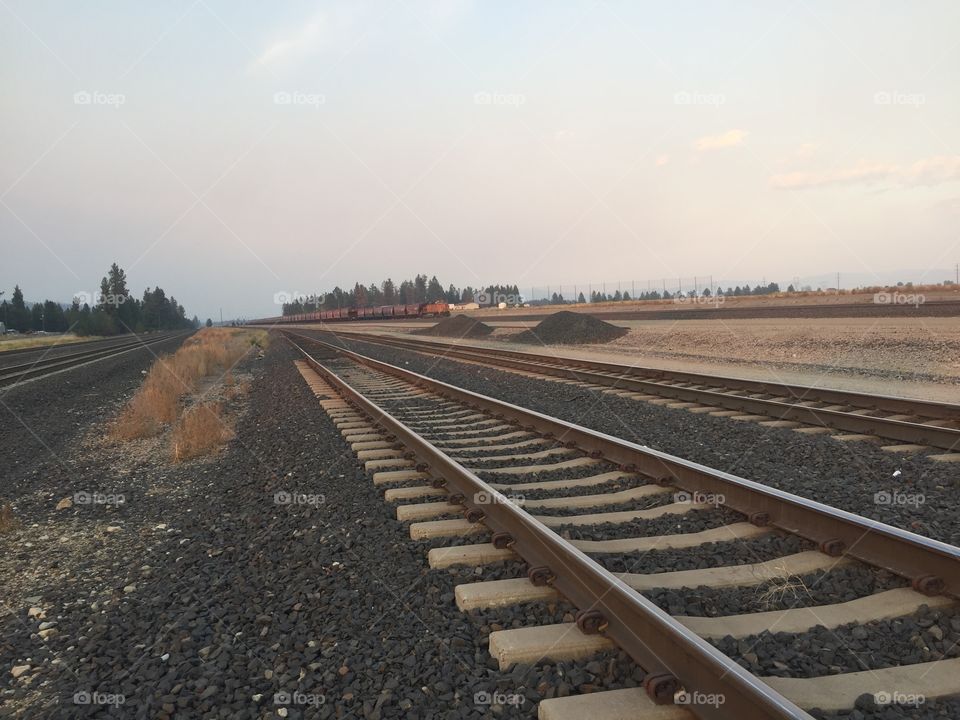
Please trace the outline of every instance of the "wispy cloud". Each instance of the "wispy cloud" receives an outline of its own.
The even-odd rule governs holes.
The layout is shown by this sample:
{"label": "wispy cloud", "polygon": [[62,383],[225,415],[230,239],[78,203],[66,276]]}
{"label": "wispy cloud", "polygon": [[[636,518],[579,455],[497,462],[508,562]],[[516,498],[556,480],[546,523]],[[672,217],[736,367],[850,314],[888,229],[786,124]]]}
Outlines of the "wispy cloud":
{"label": "wispy cloud", "polygon": [[328,21],[324,14],[320,13],[311,18],[301,26],[272,42],[253,64],[260,67],[278,64],[308,53],[318,49],[321,44]]}
{"label": "wispy cloud", "polygon": [[718,149],[736,146],[742,144],[748,133],[746,131],[738,129],[733,129],[719,135],[701,137],[695,142],[695,147],[698,151],[702,151]]}
{"label": "wispy cloud", "polygon": [[823,172],[795,172],[772,175],[770,179],[771,186],[778,189],[806,189],[836,186],[888,184],[901,187],[938,185],[943,183],[960,180],[960,156],[936,156],[930,158],[922,159],[907,165],[891,163],[861,163],[853,167],[841,168]]}

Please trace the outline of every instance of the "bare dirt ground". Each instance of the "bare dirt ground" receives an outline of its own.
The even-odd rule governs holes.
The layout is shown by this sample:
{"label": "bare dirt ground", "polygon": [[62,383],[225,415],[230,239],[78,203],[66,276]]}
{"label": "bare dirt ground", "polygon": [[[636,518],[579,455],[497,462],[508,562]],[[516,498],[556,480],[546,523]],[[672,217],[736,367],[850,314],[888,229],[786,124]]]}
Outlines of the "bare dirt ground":
{"label": "bare dirt ground", "polygon": [[[856,292],[813,292],[713,298],[628,301],[566,305],[561,309],[595,315],[606,320],[655,319],[733,319],[798,317],[815,318],[838,317],[957,317],[960,312],[960,286],[921,286],[914,288],[877,288]],[[468,311],[469,315],[486,322],[496,319],[507,320],[538,320],[557,311],[559,307],[547,305],[504,309],[488,308]]]}
{"label": "bare dirt ground", "polygon": [[[589,346],[528,346],[509,343],[511,349],[645,366],[751,378],[960,403],[960,321],[955,318],[826,318],[822,319],[782,318],[774,320],[623,320],[615,323],[631,329],[627,335],[608,344]],[[502,348],[509,337],[535,322],[492,319],[484,319],[496,328],[490,339],[461,341],[468,344]],[[339,326],[345,330],[406,335],[413,327],[423,327],[423,323],[352,323]]]}

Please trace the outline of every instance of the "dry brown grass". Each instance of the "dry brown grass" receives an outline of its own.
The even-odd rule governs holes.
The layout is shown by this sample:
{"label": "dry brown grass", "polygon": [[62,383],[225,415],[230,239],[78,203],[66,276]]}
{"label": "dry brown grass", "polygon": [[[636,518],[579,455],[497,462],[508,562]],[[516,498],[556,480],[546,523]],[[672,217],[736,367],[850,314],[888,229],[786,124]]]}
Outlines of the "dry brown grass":
{"label": "dry brown grass", "polygon": [[203,455],[213,451],[231,438],[233,434],[223,417],[222,409],[219,403],[200,403],[185,411],[173,430],[171,441],[172,456],[175,463]]}
{"label": "dry brown grass", "polygon": [[758,597],[761,607],[777,609],[785,605],[793,606],[803,599],[810,597],[810,590],[799,576],[789,576],[785,575],[777,578],[764,588],[758,591]]}
{"label": "dry brown grass", "polygon": [[111,437],[123,441],[153,436],[162,432],[165,427],[175,422],[181,408],[181,398],[196,391],[201,379],[227,372],[254,346],[263,347],[266,341],[266,332],[232,328],[205,328],[189,338],[174,355],[161,357],[152,366],[138,392],[130,401],[111,430]]}
{"label": "dry brown grass", "polygon": [[11,505],[8,503],[0,507],[0,534],[11,532],[19,526],[19,523],[14,515]]}

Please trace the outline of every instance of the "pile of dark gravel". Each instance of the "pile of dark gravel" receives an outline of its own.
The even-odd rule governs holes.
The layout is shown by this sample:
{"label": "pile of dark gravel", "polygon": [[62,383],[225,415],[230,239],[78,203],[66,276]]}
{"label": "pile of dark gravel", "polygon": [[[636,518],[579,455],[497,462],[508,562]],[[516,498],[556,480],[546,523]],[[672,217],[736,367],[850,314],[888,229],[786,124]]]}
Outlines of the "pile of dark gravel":
{"label": "pile of dark gravel", "polygon": [[560,344],[588,344],[605,343],[619,338],[628,333],[629,329],[616,326],[590,315],[566,311],[561,311],[548,316],[534,327],[511,337],[511,341],[519,343],[551,345]]}
{"label": "pile of dark gravel", "polygon": [[713,641],[713,645],[754,674],[784,677],[813,677],[878,669],[929,662],[941,659],[960,657],[960,611],[953,609],[932,609],[924,605],[917,613],[904,617],[861,624],[849,624],[831,630],[818,626],[805,633],[768,633],[737,639],[729,637]]}
{"label": "pile of dark gravel", "polygon": [[945,698],[938,700],[924,698],[922,702],[916,702],[916,698],[906,694],[900,696],[901,702],[895,704],[882,701],[878,704],[876,696],[864,694],[857,700],[855,709],[833,712],[827,712],[817,709],[811,709],[809,713],[820,720],[954,720],[960,717],[960,697]]}
{"label": "pile of dark gravel", "polygon": [[[635,476],[625,476],[601,484],[588,486],[576,486],[560,489],[525,490],[522,494],[526,500],[536,500],[549,498],[574,497],[612,493],[644,486],[649,484],[644,478]],[[666,497],[672,500],[672,493],[660,493]]]}
{"label": "pile of dark gravel", "polygon": [[706,510],[692,510],[685,513],[665,515],[657,518],[632,520],[626,523],[605,523],[579,526],[565,525],[555,529],[563,538],[575,540],[603,540],[676,534],[694,533],[744,521],[745,517],[736,512],[723,508],[715,508]]}
{"label": "pile of dark gravel", "polygon": [[544,508],[525,508],[533,515],[549,517],[566,517],[582,515],[621,512],[636,512],[664,505],[672,502],[670,494],[659,494],[629,500],[621,503],[598,506],[564,508],[566,507]]}
{"label": "pile of dark gravel", "polygon": [[763,562],[814,548],[813,544],[798,537],[772,534],[755,538],[712,543],[690,548],[654,550],[617,554],[595,554],[592,558],[612,572],[642,573],[657,573],[710,568]]}
{"label": "pile of dark gravel", "polygon": [[694,588],[668,589],[659,588],[642,593],[649,599],[672,615],[715,617],[843,603],[880,592],[908,586],[907,580],[888,572],[857,564],[788,578],[751,587],[714,588],[702,586]]}
{"label": "pile of dark gravel", "polygon": [[429,328],[416,330],[411,334],[461,338],[479,338],[487,336],[493,332],[493,328],[474,318],[462,314],[446,318]]}
{"label": "pile of dark gravel", "polygon": [[550,462],[540,466],[530,465],[531,471],[524,474],[512,474],[499,472],[495,469],[491,470],[478,469],[473,472],[487,482],[491,483],[514,484],[560,481],[587,478],[617,470],[616,466],[606,463],[556,469],[548,469]]}

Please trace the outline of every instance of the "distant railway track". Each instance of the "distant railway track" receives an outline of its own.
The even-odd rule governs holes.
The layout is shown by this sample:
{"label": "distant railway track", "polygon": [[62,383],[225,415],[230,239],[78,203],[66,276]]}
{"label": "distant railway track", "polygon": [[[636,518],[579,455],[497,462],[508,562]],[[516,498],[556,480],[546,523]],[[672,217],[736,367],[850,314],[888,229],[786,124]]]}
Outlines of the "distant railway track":
{"label": "distant railway track", "polygon": [[759,422],[806,424],[811,432],[836,431],[877,437],[908,444],[932,447],[952,453],[960,452],[960,405],[892,396],[876,395],[825,388],[626,365],[502,349],[390,337],[362,333],[338,331],[338,335],[346,338],[454,359],[481,363],[493,367],[584,383],[600,388],[616,389],[646,400],[670,400],[698,411],[751,417]]}
{"label": "distant railway track", "polygon": [[[575,623],[498,631],[490,634],[490,650],[503,668],[522,657],[572,657],[614,646],[626,651],[644,671],[644,687],[542,701],[538,712],[544,720],[589,717],[599,720],[611,706],[631,707],[635,718],[686,697],[723,697],[723,704],[690,704],[657,718],[811,718],[806,710],[852,708],[860,694],[915,690],[928,699],[960,693],[960,658],[818,677],[757,677],[707,641],[726,636],[744,638],[766,631],[803,632],[821,624],[829,628],[905,615],[924,607],[952,608],[960,588],[960,549],[912,533],[445,383],[305,335],[285,330],[285,336],[303,357],[301,371],[360,459],[364,461],[389,502],[411,502],[397,507],[397,519],[413,521],[410,531],[413,538],[490,535],[489,542],[435,548],[428,553],[431,566],[483,565],[515,558],[527,563],[527,577],[470,583],[456,587],[456,602],[464,610],[562,598],[578,608]],[[674,617],[641,594],[653,588],[729,588],[860,563],[887,570],[904,579],[904,586],[871,594],[848,603],[718,617]],[[719,540],[748,541],[773,535],[804,539],[803,551],[747,565],[710,566],[690,571],[612,574],[596,557],[630,550],[641,556],[666,548],[692,549]],[[610,540],[568,540],[553,530],[565,527],[655,523],[665,518],[673,524],[672,530]],[[686,516],[709,509],[697,498],[711,498],[741,519],[693,534],[675,528]],[[551,479],[560,471],[575,475],[563,480]],[[516,492],[529,497],[515,502]]]}
{"label": "distant railway track", "polygon": [[[182,331],[100,342],[95,341],[80,344],[78,349],[65,354],[59,353],[48,356],[44,356],[43,348],[31,348],[41,356],[29,362],[24,362],[13,365],[0,366],[0,390],[10,389],[30,380],[34,380],[88,363],[113,357],[142,348],[147,348],[187,333]],[[0,360],[4,359],[0,353]]]}

